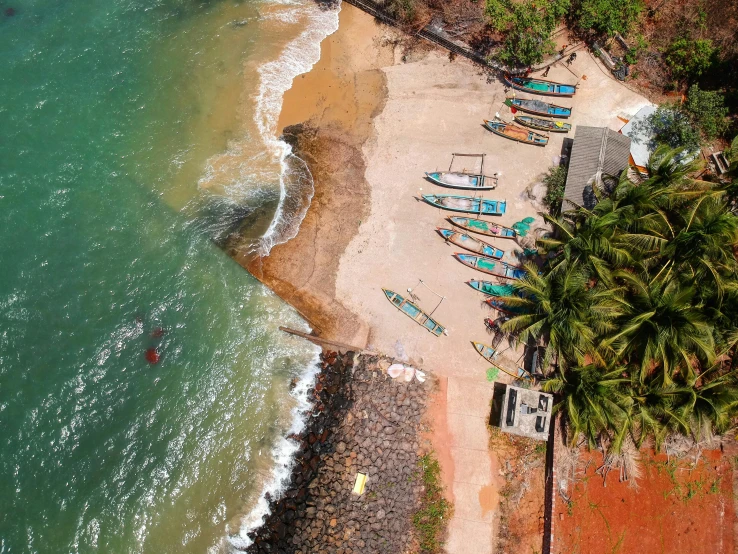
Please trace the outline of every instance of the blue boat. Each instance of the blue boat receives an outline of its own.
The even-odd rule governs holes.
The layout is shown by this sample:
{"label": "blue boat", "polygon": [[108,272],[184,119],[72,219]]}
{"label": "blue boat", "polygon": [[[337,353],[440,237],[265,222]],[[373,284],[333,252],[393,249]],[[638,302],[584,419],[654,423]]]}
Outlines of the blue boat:
{"label": "blue boat", "polygon": [[439,194],[441,195],[422,195],[423,199],[430,204],[436,207],[452,211],[471,213],[482,215],[501,215],[505,213],[506,207],[506,202],[502,201],[463,196]]}
{"label": "blue boat", "polygon": [[492,190],[497,187],[498,179],[494,176],[488,176],[480,174],[473,174],[458,172],[426,172],[425,174],[428,179],[437,184],[446,187],[459,189],[476,190]]}
{"label": "blue boat", "polygon": [[496,259],[500,259],[504,256],[505,252],[498,248],[465,233],[449,229],[441,228],[437,228],[437,232],[446,240],[464,249],[484,255]]}
{"label": "blue boat", "polygon": [[507,84],[513,88],[519,90],[536,94],[552,96],[571,97],[576,93],[576,86],[564,84],[542,79],[530,78],[505,74],[504,79]]}
{"label": "blue boat", "polygon": [[508,279],[520,279],[525,275],[526,271],[524,268],[511,265],[505,262],[482,256],[473,254],[455,253],[454,255],[459,262],[485,273]]}
{"label": "blue boat", "polygon": [[536,115],[564,118],[570,118],[572,109],[552,104],[536,99],[527,99],[509,98],[505,100],[505,104],[511,107],[514,107],[528,113]]}
{"label": "blue boat", "polygon": [[433,319],[415,304],[401,295],[393,291],[383,288],[382,290],[387,298],[395,307],[434,335],[439,336],[445,331],[446,328]]}

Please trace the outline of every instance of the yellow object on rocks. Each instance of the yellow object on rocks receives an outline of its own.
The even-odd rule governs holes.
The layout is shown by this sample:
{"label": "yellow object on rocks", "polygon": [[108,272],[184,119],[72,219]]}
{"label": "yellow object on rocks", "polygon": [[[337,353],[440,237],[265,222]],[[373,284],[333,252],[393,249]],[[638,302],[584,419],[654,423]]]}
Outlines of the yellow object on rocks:
{"label": "yellow object on rocks", "polygon": [[355,484],[353,489],[353,493],[358,495],[362,495],[364,491],[367,479],[367,475],[362,473],[357,473]]}

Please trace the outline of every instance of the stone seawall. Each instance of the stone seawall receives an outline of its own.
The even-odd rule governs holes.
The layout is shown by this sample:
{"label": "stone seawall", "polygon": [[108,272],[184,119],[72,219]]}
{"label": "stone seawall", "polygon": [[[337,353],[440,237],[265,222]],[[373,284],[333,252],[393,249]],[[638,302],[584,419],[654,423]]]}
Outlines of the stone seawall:
{"label": "stone seawall", "polygon": [[[412,516],[418,508],[423,489],[417,462],[424,451],[421,439],[421,421],[425,412],[430,382],[393,380],[381,369],[389,364],[374,357],[343,355],[327,352],[323,356],[323,368],[313,392],[316,404],[309,425],[300,438],[301,444],[292,474],[292,483],[280,500],[271,500],[271,512],[262,527],[252,533],[254,544],[246,551],[250,553],[310,554],[315,552],[341,554],[383,553],[398,554],[413,550]],[[360,496],[351,493],[358,472],[368,475],[365,492]]]}

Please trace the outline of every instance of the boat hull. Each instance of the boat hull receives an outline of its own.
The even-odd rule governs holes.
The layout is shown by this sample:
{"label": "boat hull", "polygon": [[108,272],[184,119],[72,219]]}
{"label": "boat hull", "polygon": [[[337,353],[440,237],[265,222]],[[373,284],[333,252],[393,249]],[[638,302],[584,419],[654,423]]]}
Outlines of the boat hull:
{"label": "boat hull", "polygon": [[557,97],[572,97],[576,92],[576,86],[540,79],[521,77],[505,74],[504,79],[507,84],[513,88],[518,90],[535,94]]}
{"label": "boat hull", "polygon": [[472,344],[476,351],[488,362],[503,372],[515,379],[521,379],[527,381],[532,381],[532,378],[530,374],[522,368],[517,368],[517,375],[507,370],[496,363],[494,359],[495,350],[490,346],[476,341],[472,341]]}
{"label": "boat hull", "polygon": [[522,143],[540,146],[546,146],[549,139],[544,135],[523,128],[518,126],[500,122],[496,122],[485,120],[484,123],[485,128],[497,135]]}
{"label": "boat hull", "polygon": [[[530,116],[515,116],[514,120],[524,126],[534,129],[551,132],[563,133],[567,133],[571,130],[572,126],[571,124],[558,121],[547,120]],[[540,123],[544,123],[544,122],[551,125],[547,126]]]}
{"label": "boat hull", "polygon": [[452,211],[485,215],[504,215],[506,208],[506,202],[494,200],[475,198],[467,196],[449,195],[422,195],[423,199],[428,203],[436,207]]}
{"label": "boat hull", "polygon": [[481,272],[507,279],[519,279],[525,275],[525,270],[519,267],[513,266],[504,262],[483,256],[474,254],[456,253],[453,255],[458,261]]}
{"label": "boat hull", "polygon": [[383,292],[392,305],[434,335],[439,336],[444,333],[445,327],[432,318],[421,309],[414,303],[396,292],[383,288]]}
{"label": "boat hull", "polygon": [[492,190],[496,188],[498,180],[494,177],[476,174],[469,174],[454,172],[426,172],[425,174],[428,179],[434,183],[440,186],[456,189],[467,190]]}
{"label": "boat hull", "polygon": [[495,259],[500,259],[504,256],[505,252],[485,242],[460,232],[448,229],[441,228],[437,228],[437,232],[446,240],[457,246],[476,253]]}
{"label": "boat hull", "polygon": [[571,108],[551,104],[538,100],[516,99],[508,99],[511,106],[522,111],[532,114],[542,116],[562,118],[567,118],[571,116]]}
{"label": "boat hull", "polygon": [[513,239],[517,236],[517,232],[513,229],[482,220],[466,217],[454,216],[447,219],[454,225],[468,231],[492,237],[509,238]]}

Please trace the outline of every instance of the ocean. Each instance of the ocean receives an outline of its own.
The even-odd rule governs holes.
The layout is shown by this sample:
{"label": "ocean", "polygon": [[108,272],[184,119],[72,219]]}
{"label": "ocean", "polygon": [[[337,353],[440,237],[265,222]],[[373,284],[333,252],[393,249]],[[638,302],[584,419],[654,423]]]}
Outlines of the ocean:
{"label": "ocean", "polygon": [[228,257],[217,245],[250,213],[260,214],[248,250],[263,252],[295,235],[312,191],[311,176],[276,135],[283,92],[319,58],[319,42],[338,27],[338,12],[321,10],[310,0],[0,0],[0,351],[0,553],[180,553],[225,552],[248,544],[246,533],[267,509],[262,493],[279,488],[295,445],[281,437],[300,429],[307,388],[317,369],[317,348],[279,332],[278,325],[308,329],[300,316]]}

